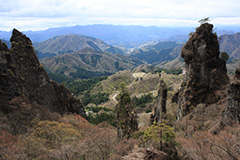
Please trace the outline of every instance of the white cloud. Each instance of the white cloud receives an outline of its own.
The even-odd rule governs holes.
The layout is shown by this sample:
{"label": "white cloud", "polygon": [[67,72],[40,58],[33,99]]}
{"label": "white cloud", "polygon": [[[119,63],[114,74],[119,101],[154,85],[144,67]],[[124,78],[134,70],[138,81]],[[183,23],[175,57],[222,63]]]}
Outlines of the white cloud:
{"label": "white cloud", "polygon": [[76,25],[97,24],[118,24],[127,25],[132,24],[150,26],[148,25],[165,26],[195,26],[199,19],[209,16],[213,21],[220,25],[224,25],[228,24],[235,25],[240,25],[239,19],[240,15],[239,9],[240,7],[240,1],[238,0],[191,0],[133,0],[33,0],[0,0],[0,30],[9,30],[14,27],[23,29],[24,30],[37,30],[52,27]]}

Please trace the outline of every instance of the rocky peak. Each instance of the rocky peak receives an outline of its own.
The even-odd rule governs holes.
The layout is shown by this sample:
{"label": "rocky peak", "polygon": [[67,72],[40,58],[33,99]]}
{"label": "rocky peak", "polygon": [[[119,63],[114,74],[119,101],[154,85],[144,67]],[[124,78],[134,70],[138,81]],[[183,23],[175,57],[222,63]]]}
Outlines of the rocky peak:
{"label": "rocky peak", "polygon": [[[72,96],[69,90],[62,86],[50,80],[46,72],[42,66],[39,62],[37,57],[32,46],[32,43],[29,38],[24,35],[20,32],[15,29],[14,28],[11,40],[12,45],[11,49],[8,49],[5,44],[0,41],[0,98],[1,106],[0,110],[6,114],[19,110],[17,106],[22,106],[20,105],[16,105],[14,106],[10,105],[13,99],[18,99],[19,103],[25,103],[29,104],[28,110],[31,106],[33,111],[35,107],[42,106],[47,108],[52,112],[56,112],[62,114],[68,112],[72,112],[77,113],[85,117],[85,113],[81,102]],[[32,105],[33,102],[36,105]]]}
{"label": "rocky peak", "polygon": [[32,45],[32,43],[30,39],[16,29],[13,29],[12,34],[12,36],[10,40],[11,43],[15,43],[14,42],[23,44],[24,45]]}
{"label": "rocky peak", "polygon": [[3,51],[8,49],[7,45],[1,41],[0,42],[0,51]]}
{"label": "rocky peak", "polygon": [[20,69],[26,69],[40,66],[40,64],[37,57],[36,57],[32,43],[30,39],[16,29],[13,29],[12,36],[10,40],[11,42],[11,52],[14,56],[13,57],[17,62],[18,66],[22,68]]}
{"label": "rocky peak", "polygon": [[185,62],[186,72],[186,76],[185,80],[182,84],[178,96],[179,114],[179,118],[184,115],[190,112],[190,108],[195,108],[199,103],[210,104],[215,103],[227,95],[225,95],[217,91],[226,89],[227,85],[229,81],[227,74],[226,65],[225,61],[219,58],[220,53],[218,39],[216,34],[212,33],[213,25],[206,23],[199,26],[196,30],[191,36],[188,41],[182,49],[181,55]]}

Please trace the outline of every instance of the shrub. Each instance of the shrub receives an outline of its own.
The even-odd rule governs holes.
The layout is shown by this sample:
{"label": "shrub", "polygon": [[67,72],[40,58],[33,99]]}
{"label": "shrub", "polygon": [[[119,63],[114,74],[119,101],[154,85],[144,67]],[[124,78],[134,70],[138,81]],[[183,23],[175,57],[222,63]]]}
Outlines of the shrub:
{"label": "shrub", "polygon": [[240,133],[239,124],[235,125],[237,126],[232,127],[228,127],[224,128],[224,130],[217,134],[213,134],[205,131],[201,131],[196,133],[191,137],[185,138],[178,138],[177,141],[182,145],[179,149],[179,153],[182,154],[182,159],[204,159],[209,160],[228,159],[237,160],[240,155],[239,149],[240,143]]}
{"label": "shrub", "polygon": [[34,130],[30,135],[21,139],[23,143],[25,148],[25,152],[30,159],[47,158],[43,156],[51,155],[49,154],[55,150],[59,150],[63,145],[69,144],[81,138],[81,136],[79,132],[75,129],[70,124],[60,123],[56,121],[39,121],[35,126],[33,126]]}
{"label": "shrub", "polygon": [[135,108],[139,107],[144,108],[146,104],[152,102],[154,99],[152,94],[150,93],[148,94],[143,95],[139,98],[138,99],[135,95],[132,99],[132,102]]}
{"label": "shrub", "polygon": [[96,114],[96,116],[89,115],[88,118],[89,122],[93,124],[97,125],[102,122],[106,122],[105,121],[112,125],[112,126],[116,127],[116,124],[115,115],[113,114],[101,113],[103,114]]}
{"label": "shrub", "polygon": [[24,159],[25,155],[24,156],[23,151],[21,145],[21,144],[18,143],[18,137],[16,136],[14,136],[8,132],[4,130],[0,130],[0,158],[1,160],[8,159]]}
{"label": "shrub", "polygon": [[225,61],[228,61],[229,57],[228,53],[226,52],[221,52],[220,54],[220,58]]}
{"label": "shrub", "polygon": [[175,142],[175,140],[176,136],[174,131],[172,127],[167,124],[165,123],[167,122],[162,122],[158,123],[154,122],[154,124],[147,129],[144,133],[144,141],[146,141],[153,140],[153,141],[158,143],[159,145],[160,150],[162,150],[163,144],[163,143],[168,142],[172,143],[173,145]]}

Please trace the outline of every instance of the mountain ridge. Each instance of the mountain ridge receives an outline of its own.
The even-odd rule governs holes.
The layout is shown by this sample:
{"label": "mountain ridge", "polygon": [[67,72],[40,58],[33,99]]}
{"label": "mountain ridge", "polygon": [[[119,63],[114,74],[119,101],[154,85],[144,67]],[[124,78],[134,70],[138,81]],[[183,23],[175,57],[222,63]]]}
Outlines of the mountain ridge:
{"label": "mountain ridge", "polygon": [[122,50],[112,46],[99,39],[93,37],[77,34],[69,34],[65,35],[55,36],[44,41],[37,43],[34,44],[35,49],[39,52],[39,58],[49,57],[65,53],[71,53],[82,49],[88,47],[88,48],[92,48],[99,52],[107,51],[114,54],[118,53],[119,54],[123,54]]}
{"label": "mountain ridge", "polygon": [[145,46],[139,49],[137,49],[130,53],[130,57],[134,57],[146,62],[147,63],[155,65],[166,61],[170,61],[174,59],[180,55],[182,44],[180,43],[169,41],[165,41],[167,42],[160,42],[153,45],[151,45]]}
{"label": "mountain ridge", "polygon": [[96,76],[104,76],[112,74],[120,70],[131,69],[143,63],[139,60],[134,58],[130,58],[126,56],[113,54],[106,52],[99,52],[95,50],[92,48],[85,48],[83,49],[72,53],[66,54],[64,54],[53,57],[41,59],[41,61],[40,61],[46,69],[55,74],[69,76],[67,77],[78,78],[90,78]]}
{"label": "mountain ridge", "polygon": [[236,33],[234,34],[226,35],[226,34],[221,36],[220,39],[220,50],[223,51],[227,52],[228,53],[230,58],[232,58],[230,57],[237,59],[235,58],[240,58],[240,33]]}
{"label": "mountain ridge", "polygon": [[[99,25],[91,25],[79,26],[81,25],[67,27],[51,28],[45,30],[39,31],[24,31],[23,33],[32,39],[32,41],[38,42],[46,40],[51,37],[59,35],[63,35],[72,33],[75,34],[81,34],[98,38],[108,43],[109,44],[127,48],[135,48],[135,47],[152,40],[172,40],[183,41],[187,40],[186,37],[189,33],[195,30],[194,27],[178,27],[178,28],[150,26],[149,27],[139,26],[134,26],[128,25],[130,26],[112,25]],[[220,35],[227,34],[231,34],[236,32],[240,32],[240,27],[236,27],[216,26],[215,31]],[[0,39],[9,39],[12,32],[0,31]],[[178,35],[178,37],[175,36]]]}

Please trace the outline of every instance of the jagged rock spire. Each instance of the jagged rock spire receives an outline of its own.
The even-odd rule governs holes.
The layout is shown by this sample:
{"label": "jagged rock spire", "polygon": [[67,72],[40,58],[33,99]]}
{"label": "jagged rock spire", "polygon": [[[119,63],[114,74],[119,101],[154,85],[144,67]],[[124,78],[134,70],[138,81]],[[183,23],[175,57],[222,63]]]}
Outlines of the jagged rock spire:
{"label": "jagged rock spire", "polygon": [[166,85],[163,80],[161,80],[159,86],[158,94],[157,99],[157,101],[153,111],[153,114],[151,116],[151,123],[156,122],[160,122],[163,118],[166,113],[166,109],[167,93],[167,89]]}
{"label": "jagged rock spire", "polygon": [[25,98],[29,101],[44,106],[48,108],[53,112],[57,112],[61,114],[68,112],[74,112],[79,114],[85,117],[85,113],[81,102],[73,97],[68,89],[50,80],[46,72],[42,66],[39,62],[37,57],[34,51],[31,40],[23,34],[17,30],[13,28],[12,36],[10,40],[12,45],[11,44],[11,49],[8,49],[4,43],[0,42],[0,76],[0,88],[1,110],[5,112],[10,112],[8,109],[9,104],[7,102],[15,97],[19,96]]}
{"label": "jagged rock spire", "polygon": [[21,44],[28,45],[32,45],[32,44],[31,40],[27,37],[25,36],[27,35],[25,35],[16,29],[14,28],[12,32],[12,36],[10,40],[12,44],[15,40],[15,42],[23,43]]}
{"label": "jagged rock spire", "polygon": [[186,72],[186,78],[184,82],[183,82],[179,91],[178,98],[179,111],[178,118],[180,118],[184,115],[190,112],[191,108],[196,107],[199,103],[210,104],[215,103],[226,95],[221,95],[217,91],[225,89],[227,84],[229,83],[229,79],[228,79],[225,61],[219,58],[220,53],[218,39],[216,34],[212,33],[213,25],[211,24],[205,23],[196,29],[196,31],[191,36],[188,41],[182,49],[181,55],[185,62]]}

